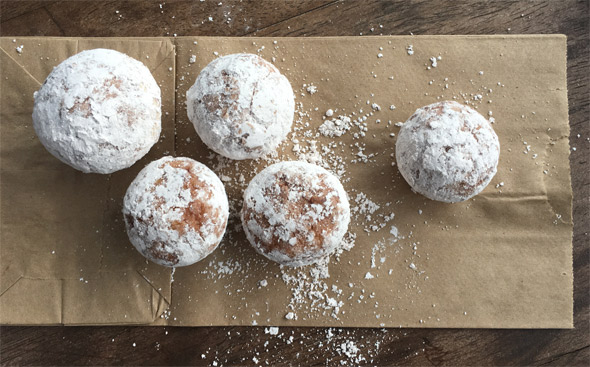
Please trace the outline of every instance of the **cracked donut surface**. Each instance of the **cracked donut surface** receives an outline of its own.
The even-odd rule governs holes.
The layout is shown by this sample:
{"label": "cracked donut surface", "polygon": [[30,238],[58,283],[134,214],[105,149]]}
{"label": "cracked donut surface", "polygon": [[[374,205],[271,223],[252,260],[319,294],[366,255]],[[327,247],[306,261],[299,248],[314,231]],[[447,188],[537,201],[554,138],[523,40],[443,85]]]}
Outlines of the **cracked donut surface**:
{"label": "cracked donut surface", "polygon": [[189,158],[164,157],[147,165],[138,175],[129,187],[124,198],[123,213],[129,239],[139,252],[150,260],[161,265],[173,267],[190,265],[203,259],[217,248],[225,232],[229,213],[227,196],[223,185],[215,173],[204,165]]}
{"label": "cracked donut surface", "polygon": [[491,125],[483,116],[473,109],[453,101],[444,101],[435,103],[418,109],[401,127],[396,144],[396,158],[399,171],[411,187],[417,192],[433,200],[452,203],[466,200],[480,193],[489,183],[496,174],[500,151],[499,140]]}
{"label": "cracked donut surface", "polygon": [[338,178],[328,171],[318,166],[300,161],[287,161],[271,165],[255,176],[245,191],[241,217],[244,230],[249,241],[257,252],[280,264],[291,266],[303,266],[319,262],[333,254],[342,244],[342,240],[347,231],[350,220],[350,209],[347,195]]}
{"label": "cracked donut surface", "polygon": [[81,52],[67,59],[54,68],[38,91],[34,94],[33,125],[39,139],[49,152],[63,162],[81,171],[107,174],[129,167],[145,155],[158,140],[161,132],[161,98],[160,89],[147,67],[143,63],[115,50],[103,49],[93,49]]}
{"label": "cracked donut surface", "polygon": [[255,54],[232,54],[215,59],[201,71],[194,84],[187,93],[187,114],[200,138],[210,149],[226,157],[237,160],[257,158],[274,151],[285,138],[291,129],[294,112],[294,96],[290,83],[275,66]]}

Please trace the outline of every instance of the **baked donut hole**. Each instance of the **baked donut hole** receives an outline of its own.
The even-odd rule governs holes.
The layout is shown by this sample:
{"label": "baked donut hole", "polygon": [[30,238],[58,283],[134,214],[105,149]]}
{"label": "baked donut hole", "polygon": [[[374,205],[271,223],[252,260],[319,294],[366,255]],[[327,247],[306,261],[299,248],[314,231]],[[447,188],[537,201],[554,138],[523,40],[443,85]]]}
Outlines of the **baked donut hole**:
{"label": "baked donut hole", "polygon": [[301,161],[287,161],[271,165],[256,175],[249,184],[244,193],[243,207],[241,213],[242,226],[249,241],[256,251],[271,260],[283,265],[296,267],[317,263],[327,258],[341,247],[350,221],[350,209],[347,195],[337,177],[321,167]]}
{"label": "baked donut hole", "polygon": [[170,267],[188,266],[203,259],[215,250],[220,243],[226,229],[229,212],[227,198],[223,184],[213,171],[202,164],[189,158],[164,157],[147,165],[137,176],[129,187],[124,198],[123,213],[127,231],[130,241],[141,254],[153,262]]}
{"label": "baked donut hole", "polygon": [[231,54],[214,60],[201,71],[194,84],[187,93],[187,114],[201,140],[212,150],[226,157],[237,160],[254,159],[274,151],[290,132],[294,113],[294,96],[290,83],[275,66],[255,54]]}
{"label": "baked donut hole", "polygon": [[159,87],[149,70],[143,63],[115,50],[103,49],[93,49],[81,52],[67,59],[54,68],[41,87],[34,95],[33,126],[40,141],[50,153],[63,162],[82,172],[107,174],[129,167],[144,156],[158,140],[161,132],[161,96]]}
{"label": "baked donut hole", "polygon": [[404,123],[399,132],[396,144],[396,158],[399,171],[413,190],[433,200],[451,203],[465,201],[481,192],[489,183],[497,172],[500,149],[498,137],[488,121],[474,109],[453,101],[442,101],[420,108]]}

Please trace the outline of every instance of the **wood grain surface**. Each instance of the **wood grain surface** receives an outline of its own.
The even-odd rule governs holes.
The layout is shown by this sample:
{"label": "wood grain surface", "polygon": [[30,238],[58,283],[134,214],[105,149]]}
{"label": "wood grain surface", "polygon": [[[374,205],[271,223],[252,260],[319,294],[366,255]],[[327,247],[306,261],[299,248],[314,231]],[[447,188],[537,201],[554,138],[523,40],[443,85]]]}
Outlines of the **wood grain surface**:
{"label": "wood grain surface", "polygon": [[[570,144],[577,149],[571,153],[572,180],[574,195],[574,330],[400,329],[355,329],[281,328],[279,336],[269,336],[262,327],[208,327],[188,328],[119,326],[113,327],[0,327],[0,363],[4,365],[252,365],[358,365],[590,365],[589,271],[590,194],[590,85],[590,6],[588,0],[508,1],[459,0],[447,1],[378,1],[262,0],[148,1],[0,1],[0,35],[5,36],[169,36],[175,35],[274,36],[321,36],[413,34],[493,34],[560,33],[568,35],[568,88],[571,131]],[[342,352],[341,344],[353,340],[366,361],[356,361]]]}

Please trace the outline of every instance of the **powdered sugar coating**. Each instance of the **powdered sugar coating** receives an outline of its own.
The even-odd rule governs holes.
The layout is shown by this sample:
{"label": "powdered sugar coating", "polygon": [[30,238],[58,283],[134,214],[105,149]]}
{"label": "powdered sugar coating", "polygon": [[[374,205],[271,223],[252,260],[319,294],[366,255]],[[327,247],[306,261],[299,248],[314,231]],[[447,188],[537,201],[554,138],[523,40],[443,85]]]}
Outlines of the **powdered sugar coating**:
{"label": "powdered sugar coating", "polygon": [[124,198],[123,212],[129,239],[139,252],[152,261],[162,265],[175,267],[190,265],[204,258],[216,249],[222,238],[226,228],[229,213],[228,202],[223,184],[213,171],[202,164],[189,158],[164,157],[147,165],[138,175],[129,187]]}
{"label": "powdered sugar coating", "polygon": [[276,67],[255,54],[232,54],[214,60],[202,70],[194,84],[187,93],[187,114],[201,139],[209,148],[226,157],[233,159],[255,159],[275,150],[288,134],[291,128],[294,112],[294,95],[290,84],[286,77],[282,75]]}
{"label": "powdered sugar coating", "polygon": [[50,153],[63,162],[83,172],[110,173],[129,167],[145,155],[158,140],[161,130],[161,100],[160,89],[147,67],[142,63],[122,53],[107,49],[94,49],[81,52],[67,59],[54,68],[34,97],[33,125],[41,142]]}
{"label": "powdered sugar coating", "polygon": [[338,178],[323,168],[302,161],[288,161],[271,165],[254,177],[244,193],[244,200],[241,216],[243,228],[249,241],[257,252],[278,263],[291,266],[301,266],[317,263],[334,253],[342,244],[342,240],[347,231],[350,220],[350,209],[347,195]]}
{"label": "powdered sugar coating", "polygon": [[444,101],[435,103],[418,109],[403,125],[399,133],[396,145],[396,159],[401,174],[414,190],[431,199],[450,203],[464,201],[480,193],[488,184],[496,173],[500,149],[498,137],[489,123],[481,114],[471,108],[453,101]]}

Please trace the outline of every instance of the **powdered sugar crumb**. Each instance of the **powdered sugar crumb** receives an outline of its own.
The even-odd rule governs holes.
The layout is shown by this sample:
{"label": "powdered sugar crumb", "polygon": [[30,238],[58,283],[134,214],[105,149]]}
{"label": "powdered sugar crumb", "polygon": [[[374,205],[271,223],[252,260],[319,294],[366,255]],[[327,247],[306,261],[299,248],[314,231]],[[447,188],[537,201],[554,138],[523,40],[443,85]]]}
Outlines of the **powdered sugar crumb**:
{"label": "powdered sugar crumb", "polygon": [[270,328],[264,328],[265,334],[276,335],[279,333],[279,327],[268,327]]}
{"label": "powdered sugar crumb", "polygon": [[314,85],[308,85],[306,89],[309,94],[312,95],[316,93],[318,92],[316,91],[318,91],[316,86]]}

